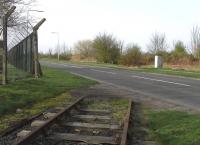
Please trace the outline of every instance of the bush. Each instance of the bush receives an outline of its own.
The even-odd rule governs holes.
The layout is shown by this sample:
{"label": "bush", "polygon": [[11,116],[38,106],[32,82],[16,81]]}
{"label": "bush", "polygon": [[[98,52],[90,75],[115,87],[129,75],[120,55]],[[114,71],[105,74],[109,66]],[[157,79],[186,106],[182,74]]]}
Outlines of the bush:
{"label": "bush", "polygon": [[71,53],[64,53],[60,54],[60,60],[65,60],[69,61],[71,59],[72,55]]}
{"label": "bush", "polygon": [[172,62],[176,64],[177,63],[183,63],[183,60],[185,62],[189,59],[188,54],[186,50],[186,48],[183,43],[182,41],[177,41],[179,42],[176,42],[174,47],[175,47],[173,51],[171,53]]}
{"label": "bush", "polygon": [[162,56],[162,57],[164,61],[164,62],[169,63],[171,60],[171,54],[169,52],[165,51],[159,51],[156,55]]}
{"label": "bush", "polygon": [[131,44],[127,46],[127,49],[124,55],[122,55],[120,60],[121,64],[130,66],[133,65],[137,65],[137,66],[141,65],[142,59],[142,53],[140,47],[135,44]]}
{"label": "bush", "polygon": [[141,64],[144,65],[148,65],[154,63],[154,55],[153,55],[149,53],[145,53],[141,55],[143,56],[142,57]]}
{"label": "bush", "polygon": [[95,48],[96,52],[96,57],[97,61],[106,63],[110,63],[117,64],[120,57],[120,51],[121,45],[120,41],[119,41],[111,35],[109,34],[103,33],[105,34],[100,34],[97,36],[96,37],[93,42],[93,48]]}

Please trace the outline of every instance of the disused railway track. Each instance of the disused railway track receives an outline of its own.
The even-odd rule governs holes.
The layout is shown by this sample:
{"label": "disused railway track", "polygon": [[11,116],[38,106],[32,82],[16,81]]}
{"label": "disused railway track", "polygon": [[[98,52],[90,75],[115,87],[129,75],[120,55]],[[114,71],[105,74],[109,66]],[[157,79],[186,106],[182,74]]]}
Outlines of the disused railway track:
{"label": "disused railway track", "polygon": [[120,124],[115,122],[115,123],[112,122],[111,111],[109,110],[90,110],[81,107],[81,103],[87,98],[85,97],[81,97],[75,102],[71,105],[65,108],[57,108],[54,111],[46,113],[42,118],[40,117],[33,121],[25,127],[19,131],[15,132],[14,142],[10,143],[12,145],[61,145],[90,144],[105,144],[122,145],[126,145],[127,141],[127,137],[129,121],[131,110],[132,102],[130,99],[129,102],[128,109],[126,115],[123,120],[123,123]]}

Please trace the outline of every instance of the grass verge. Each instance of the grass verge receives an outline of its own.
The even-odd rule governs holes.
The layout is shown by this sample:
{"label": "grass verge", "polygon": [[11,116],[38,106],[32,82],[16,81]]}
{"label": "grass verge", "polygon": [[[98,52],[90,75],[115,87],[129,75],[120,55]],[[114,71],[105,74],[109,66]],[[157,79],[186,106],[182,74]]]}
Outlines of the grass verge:
{"label": "grass verge", "polygon": [[172,111],[166,110],[168,111],[157,111],[149,110],[144,112],[147,117],[149,127],[152,131],[153,134],[158,141],[161,145],[199,145],[200,143],[200,115],[198,114],[189,114],[185,112]]}
{"label": "grass verge", "polygon": [[[168,75],[177,76],[192,78],[200,79],[200,72],[198,71],[182,70],[178,70],[170,68],[153,68],[152,66],[148,67],[143,66],[141,67],[130,67],[119,65],[111,64],[97,63],[81,62],[80,63],[76,63],[74,64],[87,65],[101,67],[105,67],[117,69],[122,69],[135,71],[140,72],[152,73]],[[72,63],[74,63],[73,61]]]}
{"label": "grass verge", "polygon": [[[13,66],[9,64],[8,65],[8,81],[11,82],[15,81],[16,80],[22,79],[28,77],[32,76],[30,74],[23,71],[19,69],[17,69]],[[0,81],[2,81],[2,75],[0,72]]]}
{"label": "grass verge", "polygon": [[152,68],[143,68],[133,69],[136,71],[143,72],[152,73],[163,74],[170,75],[179,76],[193,78],[198,78],[199,80],[200,76],[200,72],[199,71],[195,71],[181,70],[175,70],[171,68],[162,68],[158,69],[154,68],[150,67]]}
{"label": "grass verge", "polygon": [[[87,61],[83,62],[73,61],[68,61],[60,60],[59,63],[73,64],[89,66],[102,67],[114,68],[119,69],[128,69],[128,67],[121,65],[112,64],[108,63],[93,62],[85,62]],[[59,62],[55,59],[43,58],[41,58],[41,61],[47,61],[54,62],[58,63]]]}
{"label": "grass verge", "polygon": [[15,81],[5,86],[1,86],[0,89],[0,127],[5,127],[5,125],[2,125],[2,118],[6,118],[5,116],[16,111],[17,108],[24,109],[33,107],[36,104],[43,101],[47,102],[50,98],[54,98],[59,95],[72,89],[74,89],[82,87],[86,87],[90,85],[94,84],[97,82],[91,80],[85,79],[66,72],[60,70],[52,69],[43,66],[43,70],[44,76],[38,79],[35,79],[31,77],[28,77],[21,80]]}
{"label": "grass verge", "polygon": [[8,78],[9,82],[11,82],[22,79],[27,77],[31,77],[31,74],[30,74],[19,69],[17,69],[12,65],[8,64]]}

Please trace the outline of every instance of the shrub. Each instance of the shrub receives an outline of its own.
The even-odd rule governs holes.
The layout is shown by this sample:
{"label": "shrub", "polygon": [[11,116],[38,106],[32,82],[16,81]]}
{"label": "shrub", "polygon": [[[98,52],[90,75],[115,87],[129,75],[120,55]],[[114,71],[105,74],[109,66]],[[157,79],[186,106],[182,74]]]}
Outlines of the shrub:
{"label": "shrub", "polygon": [[189,60],[188,56],[185,45],[184,45],[182,41],[178,41],[176,42],[174,47],[175,47],[173,51],[172,50],[171,55],[173,63],[179,63],[183,62],[184,61],[182,60],[187,61],[188,58]]}
{"label": "shrub", "polygon": [[104,33],[102,34],[97,35],[93,42],[93,48],[95,48],[96,52],[96,57],[97,61],[107,63],[112,63],[117,64],[118,62],[119,57],[120,59],[120,51],[121,45],[120,41],[119,41],[111,35],[109,34]]}
{"label": "shrub", "polygon": [[121,57],[121,60],[120,60],[122,64],[130,66],[133,65],[137,65],[137,66],[141,65],[142,55],[141,49],[138,45],[134,44],[131,44],[127,46],[127,51],[126,49],[125,55],[124,53]]}

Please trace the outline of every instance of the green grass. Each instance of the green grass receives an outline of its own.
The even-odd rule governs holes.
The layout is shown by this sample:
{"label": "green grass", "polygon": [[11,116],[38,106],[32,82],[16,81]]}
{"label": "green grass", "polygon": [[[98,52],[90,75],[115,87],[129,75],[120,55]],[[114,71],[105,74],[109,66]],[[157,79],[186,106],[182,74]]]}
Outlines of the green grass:
{"label": "green grass", "polygon": [[178,70],[170,68],[159,68],[159,69],[151,67],[144,67],[146,66],[138,67],[129,67],[120,65],[110,64],[101,63],[89,62],[69,62],[71,63],[83,65],[87,65],[101,67],[105,67],[119,69],[123,69],[135,71],[140,72],[153,73],[169,75],[179,76],[193,78],[198,78],[196,79],[200,78],[200,72],[198,71],[181,70]]}
{"label": "green grass", "polygon": [[146,114],[148,122],[149,127],[152,131],[155,136],[155,137],[161,145],[200,145],[200,115],[198,114],[189,114],[184,112],[172,111],[148,111],[144,114]]}
{"label": "green grass", "polygon": [[[128,68],[126,66],[113,64],[107,63],[94,62],[90,62],[84,61],[86,62],[71,61],[60,60],[59,62],[61,63],[74,64],[80,65],[91,66],[102,67],[117,68],[124,68],[122,69]],[[44,61],[49,61],[58,62],[57,59],[42,58],[40,59]]]}
{"label": "green grass", "polygon": [[19,69],[17,69],[13,66],[12,65],[8,65],[8,79],[10,82],[14,81],[18,79],[22,79],[28,77],[32,76],[30,74]]}
{"label": "green grass", "polygon": [[21,108],[25,107],[30,106],[45,99],[48,99],[67,91],[73,89],[83,87],[85,87],[97,83],[94,81],[90,80],[79,77],[63,71],[45,67],[44,66],[43,71],[44,76],[38,79],[35,79],[31,77],[24,78],[24,79],[12,82],[5,86],[1,86],[0,89],[0,116],[14,112],[17,108]]}
{"label": "green grass", "polygon": [[[13,66],[12,65],[8,64],[8,71],[7,69],[8,73],[8,81],[11,82],[12,82],[16,80],[24,78],[32,76],[30,74],[23,71],[19,69],[17,69]],[[2,81],[2,74],[0,74],[0,81]]]}
{"label": "green grass", "polygon": [[162,68],[158,69],[154,68],[144,68],[146,67],[142,68],[135,69],[133,70],[141,72],[154,73],[162,74],[171,75],[186,77],[195,78],[200,78],[200,72],[198,71],[194,71],[180,70],[176,70],[169,68]]}
{"label": "green grass", "polygon": [[59,106],[65,106],[69,105],[74,102],[77,98],[76,97],[72,97],[67,91],[66,93],[62,93],[62,94],[51,98],[45,99],[36,103],[30,107],[28,107],[30,106],[23,108],[22,112],[18,113],[13,113],[5,115],[2,117],[0,117],[0,132],[5,129],[9,127],[12,122],[17,122],[15,121],[21,120],[25,118],[27,118],[31,116],[36,115],[45,111],[49,108],[51,108]]}

